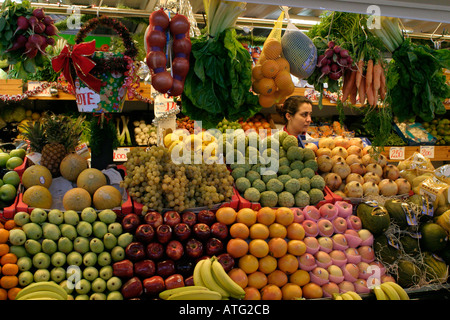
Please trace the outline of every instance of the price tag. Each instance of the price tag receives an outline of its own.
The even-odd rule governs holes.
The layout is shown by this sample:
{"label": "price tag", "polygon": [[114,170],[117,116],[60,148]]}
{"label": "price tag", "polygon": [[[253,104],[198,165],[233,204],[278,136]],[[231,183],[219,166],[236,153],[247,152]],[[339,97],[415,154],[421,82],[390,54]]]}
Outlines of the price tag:
{"label": "price tag", "polygon": [[389,159],[394,160],[404,160],[405,158],[405,147],[390,147],[389,152]]}
{"label": "price tag", "polygon": [[420,146],[420,155],[421,153],[424,157],[432,159],[433,157],[434,159],[435,150],[434,146]]}
{"label": "price tag", "polygon": [[159,94],[161,93],[157,94],[154,100],[154,111],[155,117],[161,117],[165,115],[166,113],[175,110],[177,107],[177,103],[174,101],[173,97],[170,97],[166,94]]}
{"label": "price tag", "polygon": [[130,148],[119,148],[113,151],[113,161],[119,162],[123,162],[127,161],[127,153],[130,152]]}
{"label": "price tag", "polygon": [[[52,96],[51,92],[51,88],[49,87],[47,87],[47,88],[43,90],[39,93],[34,96],[50,97]],[[40,86],[43,82],[37,81],[29,81],[28,84],[28,90],[34,90],[35,88]]]}

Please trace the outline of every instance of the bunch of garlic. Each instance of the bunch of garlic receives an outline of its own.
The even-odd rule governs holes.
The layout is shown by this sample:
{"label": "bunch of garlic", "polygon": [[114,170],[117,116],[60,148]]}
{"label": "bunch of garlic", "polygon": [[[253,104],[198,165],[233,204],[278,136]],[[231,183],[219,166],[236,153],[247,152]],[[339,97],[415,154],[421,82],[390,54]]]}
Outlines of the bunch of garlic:
{"label": "bunch of garlic", "polygon": [[135,140],[138,145],[156,145],[157,143],[157,135],[156,128],[154,125],[146,123],[144,119],[139,121],[135,121],[133,122],[134,128]]}

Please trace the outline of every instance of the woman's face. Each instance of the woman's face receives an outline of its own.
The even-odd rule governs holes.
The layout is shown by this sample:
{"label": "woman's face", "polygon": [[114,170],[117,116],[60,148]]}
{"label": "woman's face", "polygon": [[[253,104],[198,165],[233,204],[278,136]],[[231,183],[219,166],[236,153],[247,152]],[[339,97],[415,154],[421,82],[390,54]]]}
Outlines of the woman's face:
{"label": "woman's face", "polygon": [[312,109],[312,105],[309,103],[302,103],[298,108],[297,112],[293,115],[287,113],[286,116],[289,125],[292,131],[300,133],[303,133],[307,131],[311,122]]}

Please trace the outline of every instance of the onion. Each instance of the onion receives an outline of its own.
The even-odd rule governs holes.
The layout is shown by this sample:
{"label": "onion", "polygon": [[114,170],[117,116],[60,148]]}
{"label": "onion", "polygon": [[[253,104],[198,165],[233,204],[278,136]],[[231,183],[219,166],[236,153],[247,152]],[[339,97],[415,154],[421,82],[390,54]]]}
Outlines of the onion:
{"label": "onion", "polygon": [[153,74],[151,79],[152,85],[155,89],[156,90],[161,93],[166,93],[172,87],[173,83],[173,79],[169,72],[168,71],[164,71],[159,73]]}
{"label": "onion", "polygon": [[189,31],[190,25],[188,20],[185,16],[180,14],[177,14],[171,18],[170,23],[170,30],[172,34],[176,36],[176,35],[185,34]]}
{"label": "onion", "polygon": [[160,68],[165,68],[167,63],[166,54],[162,51],[151,51],[147,54],[146,61],[146,62],[149,68],[153,70]]}
{"label": "onion", "polygon": [[155,27],[156,26],[160,28],[165,29],[169,26],[170,20],[169,22],[169,18],[162,8],[158,10],[153,12],[150,16],[149,19],[150,24]]}
{"label": "onion", "polygon": [[178,96],[182,94],[184,87],[184,81],[176,80],[178,79],[173,79],[173,83],[172,87],[168,92],[169,95],[172,96]]}
{"label": "onion", "polygon": [[185,78],[189,70],[190,65],[189,64],[189,60],[185,58],[176,57],[172,62],[172,68],[173,74],[175,74],[182,78]]}
{"label": "onion", "polygon": [[152,30],[149,34],[146,40],[148,50],[152,50],[152,48],[159,48],[162,50],[166,44],[166,40],[167,40],[165,33],[161,31],[156,30]]}
{"label": "onion", "polygon": [[192,45],[190,39],[185,37],[185,38],[178,39],[173,41],[173,43],[172,48],[175,55],[175,57],[181,57],[188,58],[191,51],[191,47]]}

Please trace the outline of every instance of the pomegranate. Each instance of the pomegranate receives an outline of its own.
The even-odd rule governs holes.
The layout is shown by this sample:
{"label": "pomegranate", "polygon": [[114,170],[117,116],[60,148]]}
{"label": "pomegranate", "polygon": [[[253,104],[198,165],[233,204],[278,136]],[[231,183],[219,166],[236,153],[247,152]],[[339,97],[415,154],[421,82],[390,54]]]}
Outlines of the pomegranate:
{"label": "pomegranate", "polygon": [[363,184],[363,190],[364,196],[375,196],[379,195],[379,189],[378,185],[374,182],[372,181],[368,181]]}
{"label": "pomegranate", "polygon": [[385,167],[387,165],[388,161],[387,157],[385,155],[381,154],[378,157],[377,162],[381,167]]}
{"label": "pomegranate", "polygon": [[361,148],[362,150],[364,147],[364,146],[363,142],[361,138],[354,137],[349,140],[349,145],[352,146],[357,146]]}
{"label": "pomegranate", "polygon": [[362,157],[363,153],[362,155],[362,148],[356,145],[350,145],[347,149],[347,151],[349,155],[352,154],[356,154]]}
{"label": "pomegranate", "polygon": [[326,186],[328,186],[332,192],[338,190],[342,183],[342,178],[338,175],[335,173],[330,172],[330,173],[327,174],[324,179],[325,179]]}
{"label": "pomegranate", "polygon": [[312,149],[316,154],[317,149],[318,151],[318,146],[316,144],[312,143],[306,143],[305,148],[307,148]]}
{"label": "pomegranate", "polygon": [[363,192],[363,188],[361,183],[357,181],[352,181],[348,183],[347,183],[345,187],[344,192],[348,197],[357,198],[362,198],[364,194]]}
{"label": "pomegranate", "polygon": [[372,172],[379,176],[381,178],[383,175],[383,168],[378,164],[376,163],[372,163],[366,166],[367,173],[368,172]]}
{"label": "pomegranate", "polygon": [[373,147],[369,145],[365,147],[364,147],[362,151],[363,152],[363,156],[367,154],[369,154],[373,152]]}
{"label": "pomegranate", "polygon": [[361,163],[354,163],[350,165],[351,173],[356,173],[362,176],[366,173],[366,167]]}
{"label": "pomegranate", "polygon": [[376,163],[376,161],[370,154],[366,154],[362,156],[362,164],[366,166],[372,163]]}
{"label": "pomegranate", "polygon": [[318,170],[321,172],[330,172],[333,166],[333,164],[332,160],[330,156],[325,154],[317,158]]}
{"label": "pomegranate", "polygon": [[380,190],[380,194],[384,196],[392,196],[397,194],[398,192],[398,187],[396,183],[392,180],[388,179],[382,179],[378,185],[378,186]]}
{"label": "pomegranate", "polygon": [[336,195],[342,198],[346,198],[347,197],[345,193],[343,191],[339,190],[335,191],[333,191],[335,195]]}
{"label": "pomegranate", "polygon": [[330,149],[326,147],[319,147],[317,151],[316,152],[316,156],[319,157],[323,155],[327,155],[331,157],[332,153],[331,154],[331,149]]}
{"label": "pomegranate", "polygon": [[345,159],[347,158],[348,154],[347,149],[341,146],[337,146],[331,150],[331,156],[333,156],[337,155],[343,157]]}
{"label": "pomegranate", "polygon": [[333,166],[332,171],[332,172],[337,174],[342,178],[340,179],[344,179],[351,173],[350,166],[344,162],[338,162]]}
{"label": "pomegranate", "polygon": [[381,181],[381,177],[376,174],[373,172],[368,172],[363,176],[366,183],[367,182],[373,182],[377,184]]}
{"label": "pomegranate", "polygon": [[336,163],[341,162],[345,163],[345,158],[341,157],[343,156],[336,155],[331,157],[333,165],[333,167]]}
{"label": "pomegranate", "polygon": [[360,184],[364,184],[365,180],[364,179],[360,174],[354,173],[350,173],[346,178],[346,184],[347,184],[352,181],[356,181],[360,183]]}
{"label": "pomegranate", "polygon": [[319,139],[319,144],[318,142],[319,149],[322,148],[327,148],[331,150],[332,149],[335,147],[335,143],[334,138],[330,137],[324,137]]}
{"label": "pomegranate", "polygon": [[346,149],[350,146],[350,143],[349,139],[341,136],[339,136],[334,139],[335,143],[335,147],[342,147]]}
{"label": "pomegranate", "polygon": [[398,178],[400,179],[395,180],[396,185],[397,183],[398,189],[398,194],[405,194],[409,193],[411,189],[411,185],[407,180],[403,178]]}
{"label": "pomegranate", "polygon": [[400,177],[400,172],[397,166],[396,166],[392,164],[387,164],[383,169],[383,178],[387,179],[394,180],[394,181]]}
{"label": "pomegranate", "polygon": [[349,166],[355,163],[363,164],[362,163],[362,157],[360,155],[354,154],[349,154],[346,159],[346,162]]}

